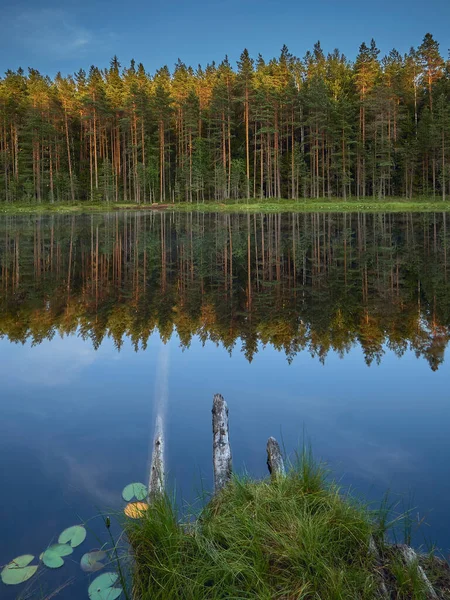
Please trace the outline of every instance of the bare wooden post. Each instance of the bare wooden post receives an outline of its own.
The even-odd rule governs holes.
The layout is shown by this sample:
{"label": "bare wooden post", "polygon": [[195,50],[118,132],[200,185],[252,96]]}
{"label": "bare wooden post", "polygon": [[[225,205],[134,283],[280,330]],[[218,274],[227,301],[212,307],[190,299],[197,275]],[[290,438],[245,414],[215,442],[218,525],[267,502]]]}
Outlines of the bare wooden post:
{"label": "bare wooden post", "polygon": [[164,440],[161,419],[157,418],[153,448],[149,482],[149,499],[164,492],[165,483],[164,460]]}
{"label": "bare wooden post", "polygon": [[285,476],[285,468],[284,463],[278,442],[274,437],[269,437],[267,444],[267,464],[269,472],[271,475],[272,481]]}
{"label": "bare wooden post", "polygon": [[438,600],[438,596],[428,578],[423,568],[419,564],[417,555],[415,551],[410,547],[406,545],[400,545],[398,547],[407,565],[411,566],[412,565],[416,564],[417,566],[418,573],[424,584],[427,590],[427,596],[434,600]]}
{"label": "bare wooden post", "polygon": [[215,394],[213,401],[212,415],[213,435],[213,457],[214,479],[214,489],[215,493],[219,492],[231,479],[232,469],[232,458],[229,437],[228,408],[227,404],[221,394]]}
{"label": "bare wooden post", "polygon": [[388,592],[384,578],[384,574],[383,563],[381,559],[380,555],[373,536],[370,536],[369,545],[369,551],[372,555],[374,559],[377,570],[378,577],[380,586],[380,597],[386,599],[390,597]]}

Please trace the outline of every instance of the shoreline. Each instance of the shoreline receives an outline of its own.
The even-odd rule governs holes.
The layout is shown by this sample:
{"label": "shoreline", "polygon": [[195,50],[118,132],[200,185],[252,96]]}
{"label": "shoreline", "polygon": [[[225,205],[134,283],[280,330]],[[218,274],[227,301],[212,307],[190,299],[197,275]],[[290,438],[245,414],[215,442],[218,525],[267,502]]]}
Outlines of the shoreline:
{"label": "shoreline", "polygon": [[137,204],[132,202],[124,203],[98,203],[80,202],[73,204],[45,203],[39,204],[23,203],[0,204],[0,214],[77,214],[98,212],[137,211],[188,212],[258,213],[275,213],[286,212],[293,213],[368,212],[372,213],[403,212],[450,212],[450,201],[417,198],[412,200],[392,198],[383,200],[363,199],[347,200],[309,199],[287,200],[281,199],[249,200],[221,202],[185,203],[186,202],[170,203]]}

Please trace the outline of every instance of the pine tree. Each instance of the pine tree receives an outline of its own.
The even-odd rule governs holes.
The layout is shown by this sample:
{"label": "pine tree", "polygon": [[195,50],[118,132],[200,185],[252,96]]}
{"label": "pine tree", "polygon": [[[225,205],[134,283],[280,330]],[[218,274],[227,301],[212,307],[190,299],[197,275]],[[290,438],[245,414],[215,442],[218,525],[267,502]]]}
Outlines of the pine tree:
{"label": "pine tree", "polygon": [[442,76],[444,63],[439,51],[439,44],[430,33],[427,33],[424,38],[422,43],[419,47],[418,54],[421,63],[424,80],[426,83],[428,92],[430,112],[433,112],[433,86],[440,77]]}
{"label": "pine tree", "polygon": [[244,49],[238,62],[238,75],[237,82],[242,94],[243,113],[245,133],[245,149],[246,171],[246,185],[247,197],[250,198],[250,105],[252,93],[252,83],[254,71],[253,72],[254,61],[250,57],[247,49]]}

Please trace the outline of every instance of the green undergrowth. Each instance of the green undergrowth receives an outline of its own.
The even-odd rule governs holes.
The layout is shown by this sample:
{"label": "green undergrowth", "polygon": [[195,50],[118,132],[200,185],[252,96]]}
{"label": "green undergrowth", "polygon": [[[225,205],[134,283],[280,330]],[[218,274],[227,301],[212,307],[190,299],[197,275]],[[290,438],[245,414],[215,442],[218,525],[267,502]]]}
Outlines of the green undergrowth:
{"label": "green undergrowth", "polygon": [[450,203],[432,199],[416,199],[410,200],[393,198],[380,200],[376,199],[356,199],[350,200],[328,199],[315,199],[280,200],[276,199],[231,201],[222,203],[204,203],[194,204],[182,203],[173,205],[173,209],[178,211],[223,212],[265,213],[278,212],[295,212],[299,213],[306,212],[423,212],[431,212],[450,211]]}
{"label": "green undergrowth", "polygon": [[[304,456],[283,479],[254,481],[248,478],[235,478],[201,512],[196,521],[185,517],[184,524],[179,521],[173,502],[166,496],[155,501],[141,519],[127,521],[125,527],[134,555],[132,583],[134,600],[177,599],[268,599],[325,600],[370,599],[380,597],[380,575],[377,560],[369,549],[370,538],[374,539],[383,556],[385,533],[385,514],[380,515],[342,491],[335,483],[328,481],[324,469]],[[396,590],[395,598],[426,599],[426,590],[415,569],[395,558],[388,576]]]}
{"label": "green undergrowth", "polygon": [[221,202],[196,202],[190,203],[182,202],[162,204],[138,204],[130,202],[106,203],[102,202],[50,203],[0,203],[0,214],[24,214],[59,213],[85,213],[124,210],[164,210],[184,212],[242,212],[247,213],[264,212],[268,213],[273,212],[431,212],[450,211],[450,202],[434,198],[425,198],[409,199],[395,198],[377,199],[370,198],[346,200],[320,198],[322,199],[299,199],[295,200],[275,199],[268,199],[232,200]]}

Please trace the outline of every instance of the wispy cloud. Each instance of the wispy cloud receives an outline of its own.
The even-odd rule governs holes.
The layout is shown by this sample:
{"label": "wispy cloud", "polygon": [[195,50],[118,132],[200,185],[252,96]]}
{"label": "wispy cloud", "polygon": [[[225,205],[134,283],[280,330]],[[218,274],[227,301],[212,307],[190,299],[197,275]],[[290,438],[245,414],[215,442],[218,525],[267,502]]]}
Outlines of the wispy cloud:
{"label": "wispy cloud", "polygon": [[67,485],[69,489],[87,496],[98,506],[105,508],[112,508],[117,507],[120,503],[121,498],[119,490],[114,488],[106,482],[114,472],[114,467],[110,461],[99,462],[97,457],[97,464],[91,463],[86,461],[82,462],[78,459],[68,454],[61,455],[66,467],[65,471],[67,479]]}
{"label": "wispy cloud", "polygon": [[36,347],[32,347],[29,343],[24,346],[18,345],[10,345],[5,339],[0,345],[0,375],[6,377],[11,387],[24,384],[51,387],[64,386],[77,379],[86,368],[93,364],[98,357],[93,347],[87,342],[76,336],[67,336],[62,338],[57,335],[51,341],[45,340]]}
{"label": "wispy cloud", "polygon": [[338,403],[334,396],[299,396],[296,400],[296,404],[301,407],[303,414],[308,415],[306,434],[306,440],[309,441],[309,432],[314,432],[312,439],[313,449],[322,445],[327,448],[327,456],[336,458],[333,469],[338,463],[344,471],[359,479],[368,481],[384,487],[391,487],[394,476],[406,473],[411,476],[420,472],[423,467],[422,457],[415,446],[403,443],[394,437],[387,440],[383,439],[375,423],[371,428],[366,418],[359,419],[361,412],[360,407],[342,399]]}
{"label": "wispy cloud", "polygon": [[78,57],[82,57],[97,50],[105,49],[114,38],[114,33],[102,30],[94,31],[82,25],[76,17],[64,9],[42,8],[29,8],[12,17],[12,31],[16,44],[21,44],[25,48],[32,51],[36,57],[51,57],[56,59]]}

